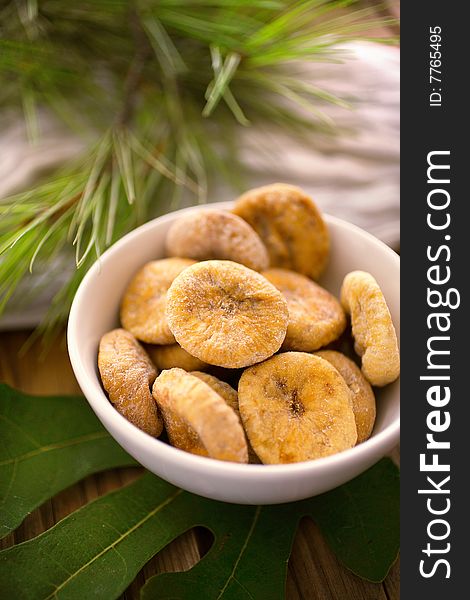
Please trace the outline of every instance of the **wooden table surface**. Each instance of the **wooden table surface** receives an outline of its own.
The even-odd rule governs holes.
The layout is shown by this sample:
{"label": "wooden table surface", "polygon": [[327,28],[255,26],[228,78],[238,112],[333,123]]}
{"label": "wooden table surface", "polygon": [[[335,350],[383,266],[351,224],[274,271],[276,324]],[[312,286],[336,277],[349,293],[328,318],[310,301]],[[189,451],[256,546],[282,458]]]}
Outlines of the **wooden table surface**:
{"label": "wooden table surface", "polygon": [[[383,584],[375,584],[364,581],[354,575],[341,565],[329,549],[315,524],[307,518],[301,522],[296,536],[288,570],[286,596],[287,600],[399,600],[399,566],[397,560]],[[41,347],[38,342],[25,352],[19,352],[29,336],[29,332],[2,332],[0,336],[0,380],[25,392],[38,395],[51,394],[76,394],[80,392],[70,365],[63,336],[52,345],[47,355],[41,358]],[[139,468],[113,469],[94,475],[60,493],[28,516],[16,531],[0,541],[0,549],[29,539],[49,528],[61,519],[89,501],[134,480],[144,470]],[[178,538],[163,550],[144,567],[121,598],[128,600],[138,599],[140,589],[145,581],[155,573],[186,570],[196,563],[207,548],[207,538],[202,531],[193,530]]]}

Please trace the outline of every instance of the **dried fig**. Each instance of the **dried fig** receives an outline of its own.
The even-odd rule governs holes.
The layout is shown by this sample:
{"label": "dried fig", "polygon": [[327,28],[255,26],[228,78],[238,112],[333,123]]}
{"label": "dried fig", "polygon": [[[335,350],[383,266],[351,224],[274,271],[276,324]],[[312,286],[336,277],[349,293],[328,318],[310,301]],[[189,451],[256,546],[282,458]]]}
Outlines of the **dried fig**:
{"label": "dried fig", "polygon": [[110,401],[123,416],[140,429],[153,436],[157,436],[161,433],[163,424],[159,416],[156,404],[149,390],[157,375],[155,368],[146,353],[132,334],[122,329],[116,329],[103,335],[99,344],[98,366],[103,386],[108,393]]}
{"label": "dried fig", "polygon": [[147,345],[146,350],[153,362],[160,371],[176,367],[184,369],[186,371],[202,370],[208,368],[208,364],[191,355],[178,344],[174,344],[161,346],[157,345]]}
{"label": "dried fig", "polygon": [[374,392],[357,365],[342,353],[330,350],[323,350],[315,354],[326,360],[336,368],[347,384],[351,392],[351,396],[358,436],[357,443],[360,443],[369,438],[372,432],[376,416],[376,405]]}
{"label": "dried fig", "polygon": [[238,418],[233,409],[229,407],[223,398],[208,385],[199,378],[178,368],[162,371],[155,381],[152,393],[161,411],[170,442],[176,447],[189,452],[221,460],[246,463],[248,459],[247,448],[244,432]]}
{"label": "dried fig", "polygon": [[243,367],[264,360],[279,349],[285,337],[288,320],[287,303],[279,291],[260,274],[234,262],[213,260],[198,263],[184,270],[173,282],[167,294],[167,321],[178,343],[190,354],[209,364],[231,368]]}
{"label": "dried fig", "polygon": [[168,233],[166,243],[168,255],[173,256],[187,257],[199,260],[216,259],[231,260],[242,264],[254,270],[266,269],[269,265],[269,258],[266,248],[258,235],[249,224],[239,217],[229,212],[215,209],[209,209],[192,212],[179,218],[171,227]]}
{"label": "dried fig", "polygon": [[326,266],[329,253],[329,235],[327,227],[314,201],[299,188],[288,184],[277,183],[250,190],[237,199],[233,212],[249,223],[258,234],[268,250],[271,267],[279,267],[299,272],[317,280]]}
{"label": "dried fig", "polygon": [[179,258],[170,258],[150,262],[143,266],[132,279],[125,292],[122,300],[120,314],[122,326],[129,331],[138,339],[145,342],[155,344],[173,344],[175,340],[166,321],[165,312],[167,291],[176,276],[189,266],[194,264],[194,260]]}
{"label": "dried fig", "polygon": [[287,352],[276,355],[262,363],[246,369],[240,379],[238,391],[239,407],[245,430],[252,446],[263,463],[273,464],[298,462],[327,456],[355,446],[357,434],[350,392],[344,380],[335,368],[325,360],[310,354],[298,352]]}
{"label": "dried fig", "polygon": [[343,310],[337,299],[325,289],[303,275],[282,269],[270,269],[261,273],[283,294],[286,299],[289,313],[289,322],[286,337],[282,347],[287,350],[314,351],[337,339],[346,328],[346,318]]}
{"label": "dried fig", "polygon": [[352,332],[355,344],[355,350],[362,359],[362,372],[371,384],[377,386],[383,386],[398,378],[400,370],[400,361],[397,338],[388,306],[381,290],[377,282],[371,274],[363,271],[354,271],[345,276],[341,291],[341,302],[346,312],[351,315]]}

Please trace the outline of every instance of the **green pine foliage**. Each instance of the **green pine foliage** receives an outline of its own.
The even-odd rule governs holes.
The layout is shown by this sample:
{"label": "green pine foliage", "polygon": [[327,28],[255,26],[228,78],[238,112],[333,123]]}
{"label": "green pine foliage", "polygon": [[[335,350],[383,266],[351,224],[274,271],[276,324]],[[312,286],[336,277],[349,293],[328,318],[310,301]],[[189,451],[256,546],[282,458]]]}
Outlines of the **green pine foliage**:
{"label": "green pine foliage", "polygon": [[0,3],[0,110],[22,109],[32,143],[40,137],[40,111],[49,111],[87,141],[84,155],[38,183],[35,187],[0,201],[0,311],[6,306],[20,281],[35,268],[45,264],[60,270],[75,256],[76,270],[53,301],[46,323],[47,328],[64,323],[74,294],[86,270],[107,247],[132,228],[154,216],[178,207],[184,198],[193,203],[206,201],[211,180],[215,175],[240,188],[244,168],[237,151],[237,134],[242,127],[268,125],[296,136],[335,130],[320,108],[326,102],[345,103],[302,78],[301,61],[340,61],[336,45],[359,37],[378,24],[371,9],[357,9],[352,0],[208,0],[81,0],[75,3],[58,0],[19,0]]}

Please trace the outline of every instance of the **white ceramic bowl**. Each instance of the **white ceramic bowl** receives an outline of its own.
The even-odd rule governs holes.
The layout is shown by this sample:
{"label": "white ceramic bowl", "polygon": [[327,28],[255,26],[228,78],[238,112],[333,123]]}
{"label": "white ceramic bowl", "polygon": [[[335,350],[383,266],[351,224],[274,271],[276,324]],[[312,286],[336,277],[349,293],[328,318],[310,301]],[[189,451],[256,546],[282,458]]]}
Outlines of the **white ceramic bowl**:
{"label": "white ceramic bowl", "polygon": [[[398,381],[377,392],[377,418],[372,438],[349,450],[322,459],[286,465],[245,465],[219,461],[189,454],[151,437],[131,424],[113,408],[102,389],[97,367],[97,351],[100,338],[106,332],[118,326],[118,311],[121,297],[129,281],[139,267],[148,261],[164,257],[164,239],[170,224],[182,214],[199,210],[204,207],[194,207],[162,216],[134,230],[106,251],[87,273],[76,294],[70,314],[68,329],[68,348],[74,372],[83,392],[95,413],[112,436],[136,459],[149,470],[175,485],[200,495],[223,501],[246,504],[271,504],[298,500],[325,492],[353,478],[375,463],[399,442],[399,385]],[[331,234],[332,250],[328,268],[320,283],[338,296],[343,277],[350,271],[359,269],[371,272],[380,284],[389,305],[395,326],[399,335],[399,257],[383,243],[354,225],[330,216],[325,216]],[[222,203],[219,207],[230,208],[232,203]]]}

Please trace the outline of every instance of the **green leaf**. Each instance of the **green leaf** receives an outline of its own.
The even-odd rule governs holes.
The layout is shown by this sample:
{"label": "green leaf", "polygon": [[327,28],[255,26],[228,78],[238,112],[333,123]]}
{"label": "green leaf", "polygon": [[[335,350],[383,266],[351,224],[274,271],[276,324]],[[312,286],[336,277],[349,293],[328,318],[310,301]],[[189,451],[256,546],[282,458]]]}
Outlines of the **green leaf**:
{"label": "green leaf", "polygon": [[[150,474],[146,474],[133,484],[104,496],[80,509],[60,522],[51,529],[34,539],[0,553],[0,588],[4,597],[36,600],[48,598],[107,599],[117,598],[133,579],[140,569],[155,553],[188,528],[188,495]],[[186,496],[186,503],[181,501],[181,496]]]}
{"label": "green leaf", "polygon": [[0,538],[19,525],[28,513],[55,494],[90,474],[106,469],[135,464],[134,460],[112,439],[96,418],[83,397],[32,397],[14,390],[4,384],[0,384]]}
{"label": "green leaf", "polygon": [[399,548],[400,493],[399,480],[399,470],[390,459],[383,459],[373,467],[348,483],[329,492],[306,501],[309,508],[309,514],[318,525],[330,546],[340,560],[351,570],[358,575],[373,582],[380,582],[386,577],[390,568],[397,556]]}
{"label": "green leaf", "polygon": [[283,599],[284,595],[288,561],[294,537],[299,519],[303,516],[298,503],[288,505],[248,507],[214,505],[205,516],[203,523],[214,535],[215,541],[209,552],[198,564],[186,573],[167,573],[150,578],[142,590],[141,600],[165,599],[185,600],[201,599],[208,600],[246,600],[256,598]]}
{"label": "green leaf", "polygon": [[[386,459],[372,469],[341,489],[310,500],[286,505],[262,507],[242,506],[219,503],[183,492],[148,473],[127,487],[102,497],[64,519],[53,528],[34,539],[0,553],[0,588],[7,597],[36,600],[54,598],[73,600],[84,598],[116,598],[123,592],[146,562],[177,536],[195,526],[205,526],[213,532],[215,541],[207,555],[192,569],[185,573],[164,574],[151,578],[143,589],[142,600],[161,599],[205,599],[283,598],[288,560],[294,535],[300,518],[308,514],[317,519],[323,531],[347,566],[362,576],[374,580],[384,577],[396,557],[398,549],[398,523],[395,510],[385,513],[396,494],[392,488],[396,485],[396,468]],[[374,482],[381,482],[379,496]],[[344,503],[347,498],[351,499],[351,504]]]}
{"label": "green leaf", "polygon": [[[299,519],[308,515],[317,523],[336,555],[347,567],[358,575],[373,582],[380,582],[385,578],[398,553],[399,545],[399,503],[398,468],[388,459],[384,459],[375,466],[352,481],[332,491],[308,500],[287,505],[256,507],[227,507],[226,511],[218,508],[201,523],[210,528],[215,537],[214,545],[209,552],[196,566],[186,573],[169,573],[157,575],[148,580],[142,591],[142,600],[192,600],[196,598],[207,599],[240,600],[256,598],[283,599],[288,560]],[[241,510],[238,515],[234,508]]]}
{"label": "green leaf", "polygon": [[[206,499],[178,489],[149,473],[126,487],[105,495],[73,513],[36,538],[0,552],[0,595],[6,598],[41,600],[55,598],[61,600],[115,599],[121,595],[147,561],[178,536],[196,526],[208,528],[214,536],[212,547],[199,563],[187,572],[161,574],[149,579],[142,591],[142,600],[164,599],[195,600],[242,600],[252,598],[284,599],[287,565],[299,519],[308,515],[316,521],[334,551],[346,566],[362,577],[375,581],[383,580],[396,557],[399,540],[398,504],[398,470],[389,459],[384,460],[351,482],[320,496],[291,504],[261,507],[226,504]],[[65,465],[75,474],[67,483],[78,480],[77,464],[85,462],[84,475],[95,470],[97,457],[113,453],[102,444],[110,441],[83,400],[79,398],[30,398],[2,386],[2,435],[10,458],[23,456],[25,464],[35,460],[21,486],[8,495],[8,506],[24,504],[25,498],[41,489],[41,502],[62,487],[51,484],[57,476],[63,483],[65,475],[60,467]],[[114,454],[108,465],[125,464],[126,457],[122,451],[120,462]],[[55,457],[52,461],[39,464],[39,457]]]}

